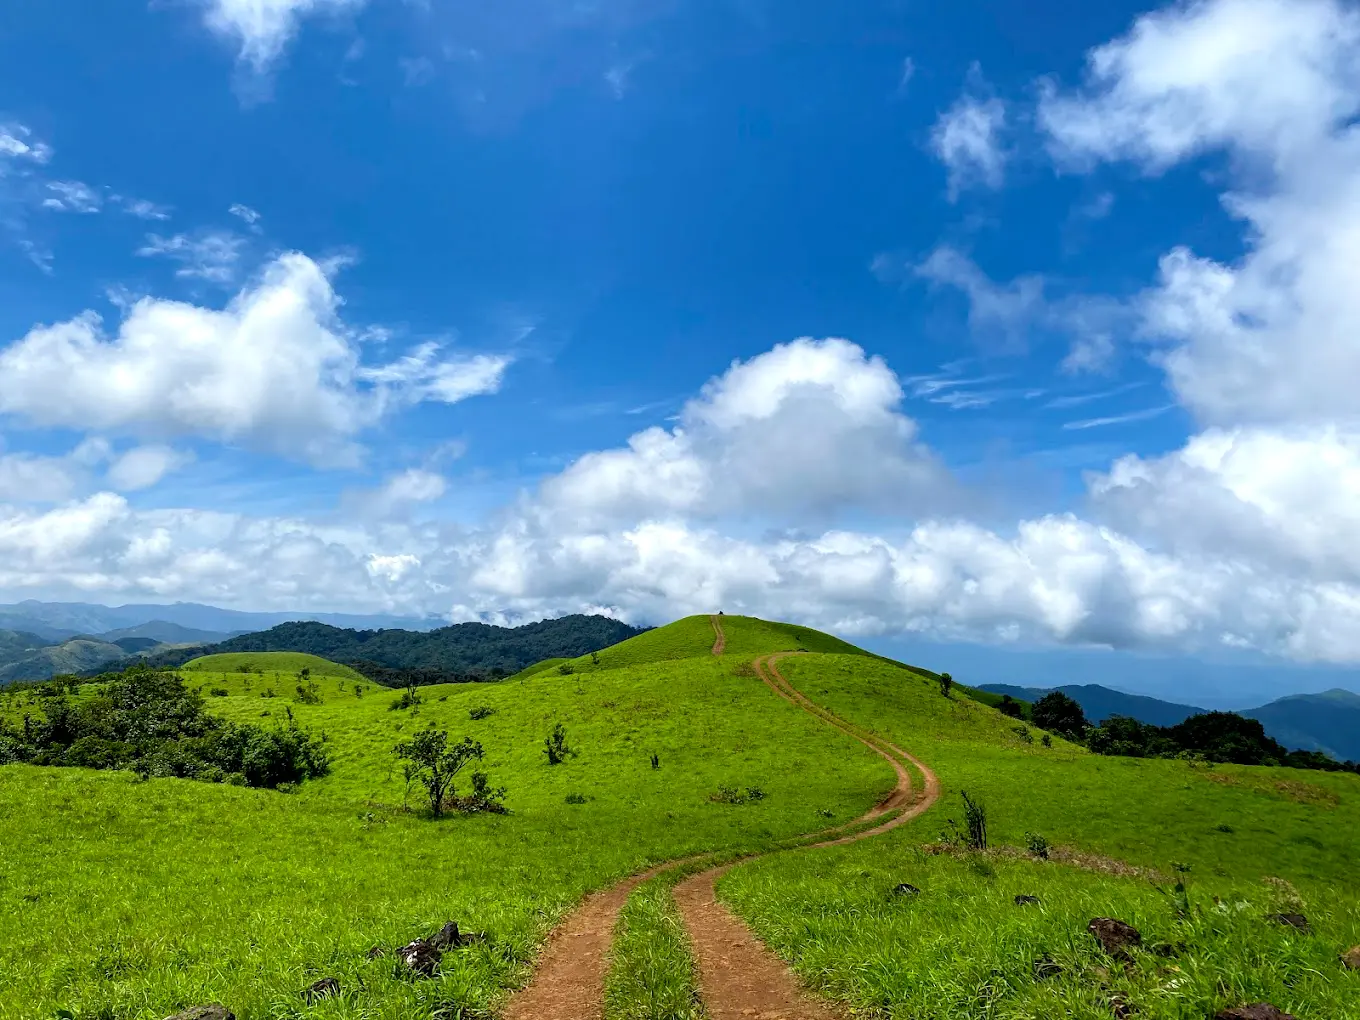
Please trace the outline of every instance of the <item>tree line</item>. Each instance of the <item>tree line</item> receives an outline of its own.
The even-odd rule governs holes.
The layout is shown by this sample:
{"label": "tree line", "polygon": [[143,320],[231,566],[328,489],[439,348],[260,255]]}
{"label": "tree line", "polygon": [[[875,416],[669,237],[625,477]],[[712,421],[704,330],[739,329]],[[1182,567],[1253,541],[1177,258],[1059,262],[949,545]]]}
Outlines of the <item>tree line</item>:
{"label": "tree line", "polygon": [[[1034,703],[1029,716],[1035,725],[1081,744],[1098,754],[1145,758],[1197,758],[1212,762],[1248,765],[1272,765],[1314,770],[1360,772],[1360,762],[1341,762],[1319,751],[1290,750],[1267,734],[1261,722],[1234,713],[1215,711],[1193,715],[1175,726],[1163,727],[1116,714],[1094,725],[1086,719],[1082,708],[1072,697],[1054,690]],[[999,708],[1008,715],[1022,715],[1020,703],[1005,697]]]}

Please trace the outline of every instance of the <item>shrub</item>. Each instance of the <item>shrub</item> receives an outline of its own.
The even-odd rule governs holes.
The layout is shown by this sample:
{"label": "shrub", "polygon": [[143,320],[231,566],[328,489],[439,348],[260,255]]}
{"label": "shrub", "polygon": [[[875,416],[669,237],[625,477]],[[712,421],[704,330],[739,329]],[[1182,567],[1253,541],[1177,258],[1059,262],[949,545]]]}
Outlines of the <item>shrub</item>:
{"label": "shrub", "polygon": [[1023,706],[1008,695],[1003,695],[1002,702],[997,706],[999,711],[1011,718],[1021,719],[1024,718],[1024,711]]}
{"label": "shrub", "polygon": [[953,679],[950,673],[946,672],[939,675],[938,681],[942,695],[947,698],[950,698],[953,685]]}
{"label": "shrub", "polygon": [[401,695],[389,704],[389,710],[406,710],[414,708],[422,703],[423,699],[414,686],[404,688]]}
{"label": "shrub", "polygon": [[566,804],[578,805],[585,804],[587,800],[585,795],[578,793],[573,793],[566,795],[565,800]]}
{"label": "shrub", "polygon": [[229,696],[229,691],[227,688],[212,688],[209,692],[212,697],[224,697]]}
{"label": "shrub", "polygon": [[1037,833],[1027,832],[1026,837],[1027,849],[1031,856],[1043,860],[1049,859],[1050,845],[1046,838]]}
{"label": "shrub", "polygon": [[295,689],[295,700],[302,704],[317,705],[322,703],[318,684],[314,681],[309,681],[305,684],[299,684]]}
{"label": "shrub", "polygon": [[987,821],[986,810],[982,802],[976,802],[969,798],[966,792],[961,793],[964,804],[965,822],[968,834],[967,838],[969,847],[976,850],[987,850]]}
{"label": "shrub", "polygon": [[558,666],[558,673],[563,676],[572,675],[575,671],[573,666],[569,663],[563,663]]}
{"label": "shrub", "polygon": [[756,802],[764,799],[766,795],[760,787],[748,787],[743,791],[730,787],[722,786],[718,792],[711,795],[709,799],[714,802],[738,805]]}
{"label": "shrub", "polygon": [[1033,737],[1028,727],[1023,725],[1012,728],[1012,732],[1024,743],[1029,744],[1033,744]]}
{"label": "shrub", "polygon": [[1046,733],[1042,735],[1041,742],[1045,748],[1051,748],[1053,745],[1052,737]]}
{"label": "shrub", "polygon": [[487,718],[495,713],[497,709],[484,705],[472,707],[469,711],[470,719],[476,721]]}
{"label": "shrub", "polygon": [[658,770],[660,767],[659,755],[654,752],[650,755],[651,766],[653,770]]}
{"label": "shrub", "polygon": [[549,765],[556,765],[561,763],[569,756],[575,756],[578,752],[567,744],[566,732],[563,724],[558,722],[549,737],[545,738],[545,752]]}

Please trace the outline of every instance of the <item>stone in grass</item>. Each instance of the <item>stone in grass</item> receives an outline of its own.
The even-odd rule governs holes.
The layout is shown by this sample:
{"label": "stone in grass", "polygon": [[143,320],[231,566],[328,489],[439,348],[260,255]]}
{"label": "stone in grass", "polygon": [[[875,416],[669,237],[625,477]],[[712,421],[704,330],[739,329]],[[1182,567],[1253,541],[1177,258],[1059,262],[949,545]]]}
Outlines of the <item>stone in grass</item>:
{"label": "stone in grass", "polygon": [[1354,971],[1360,971],[1360,945],[1356,945],[1345,952],[1341,956],[1341,963],[1348,969]]}
{"label": "stone in grass", "polygon": [[442,952],[428,941],[424,939],[417,939],[397,950],[398,960],[413,974],[426,977],[432,976],[442,959]]}
{"label": "stone in grass", "polygon": [[1282,925],[1292,927],[1303,933],[1311,933],[1311,928],[1307,919],[1304,915],[1296,913],[1281,913],[1268,915],[1267,920]]}
{"label": "stone in grass", "polygon": [[211,1003],[191,1007],[165,1019],[168,1020],[236,1020],[235,1015],[223,1005],[216,1003]]}
{"label": "stone in grass", "polygon": [[1107,953],[1116,958],[1125,959],[1129,957],[1128,948],[1140,946],[1142,940],[1140,932],[1135,928],[1121,921],[1110,918],[1094,918],[1089,922],[1087,930],[1093,935]]}
{"label": "stone in grass", "polygon": [[457,922],[450,920],[443,925],[439,931],[428,940],[429,944],[440,951],[457,947],[461,942],[461,936]]}
{"label": "stone in grass", "polygon": [[331,977],[326,977],[315,982],[302,992],[303,997],[310,1005],[323,998],[340,995],[340,987],[338,979]]}
{"label": "stone in grass", "polygon": [[920,890],[913,885],[903,882],[895,886],[892,891],[894,895],[901,896],[906,895],[915,896],[920,894]]}
{"label": "stone in grass", "polygon": [[1232,1007],[1221,1011],[1215,1015],[1215,1020],[1296,1020],[1293,1016],[1282,1011],[1273,1005],[1262,1003]]}
{"label": "stone in grass", "polygon": [[1062,974],[1063,970],[1062,966],[1056,963],[1049,954],[1045,954],[1034,961],[1033,966],[1034,976],[1039,980],[1046,980],[1054,978]]}
{"label": "stone in grass", "polygon": [[1037,905],[1041,902],[1038,896],[1022,894],[1014,896],[1014,902],[1016,906]]}

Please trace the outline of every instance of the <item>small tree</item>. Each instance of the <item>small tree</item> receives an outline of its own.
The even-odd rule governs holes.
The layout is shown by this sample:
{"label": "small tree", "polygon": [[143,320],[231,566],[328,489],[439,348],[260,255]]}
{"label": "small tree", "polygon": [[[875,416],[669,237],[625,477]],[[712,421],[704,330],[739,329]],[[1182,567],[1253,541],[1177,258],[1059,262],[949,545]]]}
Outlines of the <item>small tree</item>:
{"label": "small tree", "polygon": [[1002,702],[996,707],[1005,715],[1012,718],[1020,719],[1024,718],[1023,706],[1014,700],[1008,695],[1003,695]]}
{"label": "small tree", "polygon": [[1034,703],[1031,715],[1032,720],[1036,726],[1072,740],[1079,740],[1084,737],[1089,725],[1082,708],[1075,700],[1060,691],[1052,691]]}
{"label": "small tree", "polygon": [[946,672],[939,675],[938,681],[942,695],[947,698],[951,698],[951,693],[954,681],[950,673]]}
{"label": "small tree", "polygon": [[555,725],[550,737],[545,738],[545,751],[550,765],[560,764],[569,756],[575,756],[578,752],[567,744],[565,727],[560,722]]}
{"label": "small tree", "polygon": [[432,814],[436,817],[441,816],[447,803],[454,798],[454,780],[457,775],[470,761],[483,759],[482,744],[468,737],[450,746],[447,731],[424,730],[409,741],[399,743],[393,751],[405,764],[404,771],[407,784],[417,780],[426,790]]}

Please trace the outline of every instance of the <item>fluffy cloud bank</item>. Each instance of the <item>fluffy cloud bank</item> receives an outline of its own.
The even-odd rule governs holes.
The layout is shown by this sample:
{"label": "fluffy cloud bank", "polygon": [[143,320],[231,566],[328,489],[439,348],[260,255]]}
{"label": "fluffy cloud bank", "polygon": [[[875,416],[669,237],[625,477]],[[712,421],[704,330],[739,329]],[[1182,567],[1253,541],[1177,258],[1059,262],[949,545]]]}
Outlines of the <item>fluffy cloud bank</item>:
{"label": "fluffy cloud bank", "polygon": [[[903,386],[889,366],[846,340],[797,340],[731,366],[690,399],[673,425],[642,430],[618,448],[588,453],[476,528],[420,523],[396,510],[443,496],[448,482],[428,469],[398,474],[368,500],[365,521],[339,525],[192,510],[141,511],[107,493],[44,510],[0,509],[0,588],[48,593],[199,599],[237,605],[443,613],[455,618],[517,619],[598,608],[644,622],[720,608],[794,618],[849,634],[916,632],[963,638],[1044,640],[1186,650],[1246,646],[1297,659],[1360,663],[1360,442],[1353,382],[1360,374],[1360,184],[1360,26],[1352,9],[1324,0],[1212,0],[1151,14],[1090,56],[1087,80],[1069,92],[1050,84],[1035,114],[1057,161],[1071,173],[1116,160],[1153,175],[1192,158],[1224,159],[1224,207],[1241,222],[1245,251],[1231,263],[1172,249],[1128,317],[1148,339],[1178,399],[1204,423],[1179,449],[1158,457],[1127,456],[1090,480],[1085,514],[1051,514],[993,530],[966,519],[964,498],[903,409]],[[362,363],[358,342],[336,319],[337,299],[324,272],[302,256],[287,256],[222,311],[148,300],[135,306],[112,338],[89,316],[37,330],[0,354],[0,410],[37,424],[133,434],[149,446],[119,472],[135,483],[174,458],[163,444],[176,435],[241,443],[315,459],[335,456],[389,409],[418,400],[454,400],[495,389],[505,365],[496,359],[448,359],[428,345],[381,366]],[[917,272],[968,290],[978,313],[1002,322],[1050,314],[1040,284],[997,291],[956,253],[943,248]],[[942,158],[985,183],[1005,176],[988,154],[1003,120],[976,114],[977,96],[956,109],[935,140]],[[11,490],[52,465],[10,460]]]}
{"label": "fluffy cloud bank", "polygon": [[324,268],[302,254],[282,255],[222,310],[145,297],[131,306],[115,335],[105,334],[99,317],[91,312],[56,325],[39,327],[0,352],[0,413],[16,416],[32,425],[131,435],[156,441],[189,436],[242,445],[321,463],[353,461],[357,456],[354,438],[395,408],[426,400],[450,403],[497,389],[509,359],[489,356],[441,357],[437,346],[426,344],[392,364],[368,365],[361,360],[360,340],[338,318],[339,299]]}

